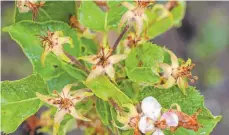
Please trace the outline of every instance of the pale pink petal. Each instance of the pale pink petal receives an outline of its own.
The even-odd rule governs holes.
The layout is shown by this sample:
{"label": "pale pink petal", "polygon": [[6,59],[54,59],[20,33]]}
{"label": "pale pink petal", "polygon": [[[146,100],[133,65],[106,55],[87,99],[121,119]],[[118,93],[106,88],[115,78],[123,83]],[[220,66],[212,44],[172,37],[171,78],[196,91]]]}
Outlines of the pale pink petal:
{"label": "pale pink petal", "polygon": [[19,7],[18,8],[19,12],[22,13],[26,13],[30,11],[30,8],[29,8],[25,6],[21,6]]}
{"label": "pale pink petal", "polygon": [[127,58],[127,55],[123,54],[115,54],[117,55],[113,55],[109,57],[108,61],[112,64],[118,63],[118,62],[123,60]]}
{"label": "pale pink petal", "polygon": [[106,66],[105,69],[106,74],[113,80],[115,79],[115,71],[112,65],[110,64]]}
{"label": "pale pink petal", "polygon": [[143,23],[144,25],[143,18],[138,16],[137,16],[135,17],[136,25],[136,32],[137,36],[141,36],[140,35],[143,29]]}
{"label": "pale pink petal", "polygon": [[64,54],[65,54],[63,50],[63,46],[60,44],[54,46],[53,47],[51,50],[56,56],[60,56]]}
{"label": "pale pink petal", "polygon": [[43,95],[37,92],[36,91],[36,96],[42,101],[48,104],[58,108],[60,106],[57,104],[53,104],[53,101],[58,100],[58,98],[51,97],[49,96]]}
{"label": "pale pink petal", "polygon": [[73,47],[73,42],[71,38],[69,37],[59,37],[58,39],[58,43],[62,45],[67,43],[71,45],[70,46],[72,49],[74,46]]}
{"label": "pale pink petal", "polygon": [[60,95],[62,96],[60,97],[68,98],[70,95],[70,93],[69,93],[71,89],[72,86],[77,86],[77,84],[68,84],[67,86],[66,84],[62,91]]}
{"label": "pale pink petal", "polygon": [[87,79],[87,81],[89,81],[95,78],[100,75],[104,74],[105,73],[105,69],[101,66],[96,66],[96,68],[92,70]]}
{"label": "pale pink petal", "polygon": [[172,68],[178,68],[179,66],[178,59],[176,55],[171,51],[167,49],[164,49],[170,54],[171,60],[171,64]]}
{"label": "pale pink petal", "polygon": [[63,109],[59,110],[58,109],[54,117],[54,123],[60,124],[64,117],[67,112]]}
{"label": "pale pink petal", "polygon": [[141,106],[143,113],[147,116],[154,120],[157,120],[159,118],[161,111],[162,108],[158,101],[153,97],[149,96],[151,97],[145,97],[147,98],[143,99]]}
{"label": "pale pink petal", "polygon": [[96,58],[96,55],[90,55],[88,56],[79,57],[78,59],[81,59],[89,63],[94,64],[98,64],[96,63],[100,60]]}
{"label": "pale pink petal", "polygon": [[170,127],[171,126],[175,127],[178,126],[178,117],[176,113],[172,112],[167,112],[163,113],[163,115],[161,116],[161,120],[164,120],[162,119],[166,120],[167,125]]}
{"label": "pale pink petal", "polygon": [[155,130],[154,123],[154,121],[153,121],[149,118],[146,116],[144,116],[140,118],[138,125],[139,130],[143,133],[144,133],[144,134],[148,132],[153,132],[151,131]]}
{"label": "pale pink petal", "polygon": [[163,77],[168,78],[171,76],[172,72],[172,67],[169,65],[165,63],[160,63],[159,66],[163,71]]}
{"label": "pale pink petal", "polygon": [[79,102],[85,98],[93,95],[93,93],[88,91],[88,89],[79,89],[81,90],[74,91],[73,95],[72,96],[71,95],[73,104],[75,104]]}
{"label": "pale pink petal", "polygon": [[75,106],[73,106],[69,108],[70,110],[69,109],[70,113],[68,113],[74,117],[74,118],[79,119],[85,121],[91,121],[91,120],[83,116],[81,113],[77,112],[75,108],[73,107]]}
{"label": "pale pink petal", "polygon": [[57,135],[60,125],[60,124],[64,117],[66,113],[67,112],[63,109],[61,110],[56,112],[56,113],[54,117],[53,131],[53,135]]}
{"label": "pale pink petal", "polygon": [[135,8],[135,6],[128,2],[122,2],[121,4],[125,7],[129,9],[130,10],[136,9]]}
{"label": "pale pink petal", "polygon": [[156,131],[151,135],[164,135],[163,131],[157,128]]}
{"label": "pale pink petal", "polygon": [[132,23],[129,21],[134,17],[134,13],[131,11],[127,11],[122,17],[119,24],[119,27],[121,27],[127,22],[128,24]]}
{"label": "pale pink petal", "polygon": [[168,88],[172,87],[175,83],[176,82],[174,78],[173,78],[171,75],[163,86],[163,88],[167,89]]}

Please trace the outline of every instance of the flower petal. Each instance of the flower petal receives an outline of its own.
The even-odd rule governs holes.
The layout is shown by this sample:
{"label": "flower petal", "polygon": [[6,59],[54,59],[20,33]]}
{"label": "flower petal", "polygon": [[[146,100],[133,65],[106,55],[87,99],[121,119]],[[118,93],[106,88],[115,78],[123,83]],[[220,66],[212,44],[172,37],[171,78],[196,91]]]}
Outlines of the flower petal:
{"label": "flower petal", "polygon": [[67,86],[66,84],[61,93],[61,97],[62,97],[66,98],[70,96],[69,92],[70,92],[72,86],[76,86],[79,84],[68,84]]}
{"label": "flower petal", "polygon": [[67,43],[71,45],[69,46],[72,48],[74,48],[73,42],[71,38],[69,37],[59,37],[58,42],[62,45]]}
{"label": "flower petal", "polygon": [[167,112],[163,113],[163,115],[161,116],[161,120],[165,119],[168,126],[170,127],[171,126],[175,127],[178,126],[178,117],[176,113],[172,112]]}
{"label": "flower petal", "polygon": [[163,71],[163,77],[168,78],[171,76],[172,72],[172,67],[169,65],[165,63],[160,63],[159,66]]}
{"label": "flower petal", "polygon": [[171,64],[172,68],[178,68],[179,66],[178,59],[176,55],[171,51],[167,49],[164,49],[170,54],[171,60]]}
{"label": "flower petal", "polygon": [[98,60],[97,58],[96,60],[96,55],[89,55],[91,56],[86,56],[80,57],[77,59],[81,59],[89,63],[93,64],[97,64]]}
{"label": "flower petal", "polygon": [[176,82],[174,78],[171,76],[170,76],[166,82],[165,85],[164,83],[162,87],[165,89],[172,87],[175,83]]}
{"label": "flower petal", "polygon": [[154,125],[154,121],[152,121],[149,117],[145,116],[144,116],[140,118],[138,125],[139,130],[143,133],[145,134],[145,133],[154,131],[155,129]]}
{"label": "flower petal", "polygon": [[186,82],[182,77],[178,77],[177,82],[177,84],[180,89],[185,96],[186,94],[186,89],[188,86],[187,80]]}
{"label": "flower petal", "polygon": [[135,9],[135,6],[128,2],[122,2],[121,4],[128,9],[131,10]]}
{"label": "flower petal", "polygon": [[79,119],[85,121],[91,121],[91,120],[83,116],[81,113],[77,112],[74,106],[73,106],[68,109],[70,109],[70,113],[68,113],[74,117],[74,118]]}
{"label": "flower petal", "polygon": [[93,93],[88,91],[88,89],[83,89],[75,91],[74,92],[72,96],[72,100],[73,104],[75,104],[87,97],[94,95]]}
{"label": "flower petal", "polygon": [[112,64],[118,63],[118,62],[123,60],[127,58],[127,55],[123,54],[115,54],[117,55],[113,55],[109,57],[108,61]]}
{"label": "flower petal", "polygon": [[19,12],[22,13],[26,13],[30,11],[30,8],[25,6],[22,6],[18,7]]}
{"label": "flower petal", "polygon": [[104,74],[105,70],[102,66],[96,66],[96,68],[92,70],[87,79],[87,81],[89,81],[95,78],[100,75]]}
{"label": "flower petal", "polygon": [[60,124],[64,117],[66,113],[67,112],[63,109],[61,110],[56,112],[56,113],[54,117],[53,133],[53,135],[57,135],[60,125]]}
{"label": "flower petal", "polygon": [[41,56],[41,62],[44,67],[45,63],[45,59],[49,52],[50,53],[51,52],[50,48],[47,46],[45,46],[44,50]]}
{"label": "flower petal", "polygon": [[114,80],[115,78],[115,71],[112,65],[110,63],[109,65],[105,67],[105,71],[107,75],[112,79],[110,80]]}
{"label": "flower petal", "polygon": [[55,100],[58,100],[58,98],[51,97],[49,96],[43,95],[37,92],[36,91],[36,95],[39,99],[48,104],[58,108],[60,106],[56,104],[53,104],[54,99]]}
{"label": "flower petal", "polygon": [[163,131],[157,128],[156,131],[151,135],[164,135]]}
{"label": "flower petal", "polygon": [[141,106],[143,113],[147,116],[156,121],[160,115],[162,107],[161,106],[157,100],[153,97],[149,96],[151,97],[145,97],[147,98],[143,99]]}
{"label": "flower petal", "polygon": [[135,17],[136,25],[136,32],[137,36],[141,36],[140,35],[143,29],[143,25],[144,21],[143,23],[143,18],[138,16]]}
{"label": "flower petal", "polygon": [[131,18],[135,17],[134,16],[134,13],[130,10],[126,12],[122,17],[119,24],[119,27],[122,27],[127,21],[128,24],[132,22],[130,22]]}

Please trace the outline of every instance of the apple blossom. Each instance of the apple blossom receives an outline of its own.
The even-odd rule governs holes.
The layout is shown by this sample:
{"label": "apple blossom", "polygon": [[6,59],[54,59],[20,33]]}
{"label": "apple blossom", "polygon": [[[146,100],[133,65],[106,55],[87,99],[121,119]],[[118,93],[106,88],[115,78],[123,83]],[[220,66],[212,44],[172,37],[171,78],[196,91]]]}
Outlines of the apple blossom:
{"label": "apple blossom", "polygon": [[151,135],[164,135],[163,130],[167,128],[174,127],[178,126],[178,115],[177,117],[176,113],[170,112],[166,112],[161,115],[161,111],[162,107],[161,106],[155,98],[151,97],[146,97],[142,102],[141,106],[143,114],[140,119],[138,125],[139,130],[143,133],[145,134],[148,133],[154,133]]}

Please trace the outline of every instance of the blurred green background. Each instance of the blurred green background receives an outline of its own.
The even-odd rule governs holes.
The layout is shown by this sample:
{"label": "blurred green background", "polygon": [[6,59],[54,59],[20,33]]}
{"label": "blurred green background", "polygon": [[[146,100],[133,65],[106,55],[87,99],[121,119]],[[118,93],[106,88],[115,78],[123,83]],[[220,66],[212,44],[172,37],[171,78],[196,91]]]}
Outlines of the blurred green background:
{"label": "blurred green background", "polygon": [[[199,76],[199,80],[194,84],[201,92],[205,97],[207,107],[212,111],[214,115],[224,115],[222,120],[212,133],[212,135],[228,135],[229,131],[229,24],[229,1],[201,2],[190,1],[187,5],[187,11],[181,27],[172,29],[155,39],[154,42],[158,44],[163,45],[175,52],[176,56],[186,59],[191,58],[196,65],[192,74]],[[32,73],[32,67],[30,63],[23,53],[21,49],[10,37],[7,33],[1,33],[1,75],[2,81],[7,80],[16,80],[27,76]],[[6,1],[1,1],[1,27],[7,26],[13,23],[14,6],[14,2]],[[22,127],[21,130],[16,131],[13,135],[25,134]],[[74,131],[70,134],[76,134]]]}

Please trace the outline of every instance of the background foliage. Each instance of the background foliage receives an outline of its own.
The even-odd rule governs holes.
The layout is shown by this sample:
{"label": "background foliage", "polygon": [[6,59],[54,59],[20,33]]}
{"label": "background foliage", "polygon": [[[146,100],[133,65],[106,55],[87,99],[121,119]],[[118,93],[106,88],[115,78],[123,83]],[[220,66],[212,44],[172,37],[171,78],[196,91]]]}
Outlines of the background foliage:
{"label": "background foliage", "polygon": [[[199,22],[193,23],[201,28],[196,30],[194,36],[199,37],[192,39],[189,46],[182,51],[182,47],[179,46],[184,46],[185,42],[187,43],[193,35],[189,36],[182,34],[180,41],[182,45],[178,44],[179,48],[176,50],[178,55],[185,54],[184,59],[189,54],[191,58],[196,57],[194,61],[195,63],[195,60],[200,63],[200,66],[197,62],[197,72],[199,68],[199,73],[195,73],[200,77],[202,84],[198,84],[200,88],[210,89],[212,91],[210,88],[217,90],[217,87],[221,86],[224,84],[227,77],[227,73],[222,76],[222,72],[225,70],[223,69],[229,65],[226,65],[218,69],[219,64],[217,64],[217,59],[216,61],[214,57],[223,55],[226,59],[224,52],[228,50],[228,41],[224,39],[226,39],[228,32],[226,28],[229,26],[225,25],[220,25],[227,22],[229,20],[225,20],[225,16],[221,15],[222,16],[214,20],[214,16],[219,16],[219,11],[214,11],[213,17],[209,17],[210,22],[202,22],[202,26]],[[172,32],[177,30],[173,30],[157,38],[156,42],[170,47],[176,49],[176,45],[169,42],[170,40],[165,43],[161,42],[161,40],[166,39],[170,39],[170,35],[177,35]],[[219,101],[225,104],[225,100],[223,99],[216,101],[217,97],[218,96],[210,95],[205,90],[204,94],[206,94],[211,98],[206,100],[215,104],[219,105]],[[10,61],[10,57],[8,62],[4,62],[3,69],[3,79],[4,81],[4,73],[6,73],[7,63],[17,64],[17,60],[14,62]],[[15,79],[23,77],[31,73],[25,73],[20,75],[20,66],[19,66],[22,62],[18,64],[19,70],[14,72],[19,73],[19,77],[17,74],[12,74],[16,76]],[[51,86],[53,81],[55,83],[59,81],[58,77],[48,81],[48,85]],[[218,115],[223,108],[227,113],[226,107],[220,107],[222,108],[213,109],[214,113],[214,109]],[[184,23],[184,26],[179,29],[180,34],[183,30],[187,31],[187,28],[185,28],[188,23]],[[192,4],[189,8],[201,6],[201,4],[190,3]],[[211,68],[207,69],[207,68],[202,69],[201,65],[205,65],[206,64],[210,65]],[[225,91],[221,90],[216,92],[216,95],[219,95]],[[61,76],[65,76],[66,78],[72,78],[67,75],[63,73]],[[71,79],[67,79],[65,83],[71,82]],[[224,64],[226,60],[219,59],[218,62],[224,61]],[[216,28],[217,25],[217,29],[212,32],[212,28]],[[182,37],[184,38],[188,37],[188,40],[183,40]],[[7,75],[12,76],[8,73],[5,78],[8,80]],[[210,35],[210,33],[214,33],[216,35]],[[207,51],[205,55],[202,51]],[[206,46],[211,49],[205,49]],[[206,54],[212,53],[212,55],[206,55]],[[8,55],[3,55],[3,59],[6,56]],[[193,32],[191,32],[185,32],[189,34]],[[11,55],[13,51],[9,51]],[[216,62],[208,62],[212,60]],[[199,14],[195,14],[196,17]],[[225,38],[221,37],[225,35]],[[180,48],[181,49],[180,54],[179,52]],[[28,69],[31,69],[28,65]],[[215,55],[215,50],[217,52]],[[188,12],[190,15],[189,9]],[[179,35],[176,36],[179,38]],[[196,11],[191,11],[194,12]],[[193,17],[192,20],[193,22]],[[4,37],[3,40],[4,42]],[[14,45],[9,45],[12,46]],[[4,54],[4,50],[3,53]]]}

